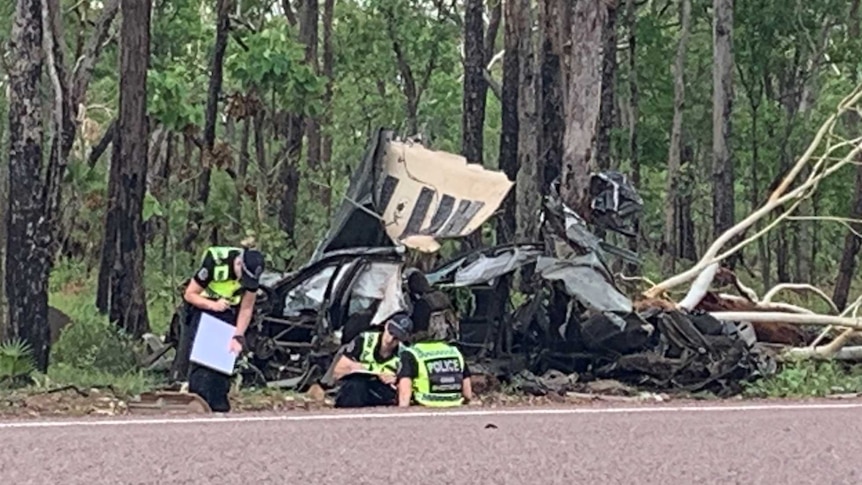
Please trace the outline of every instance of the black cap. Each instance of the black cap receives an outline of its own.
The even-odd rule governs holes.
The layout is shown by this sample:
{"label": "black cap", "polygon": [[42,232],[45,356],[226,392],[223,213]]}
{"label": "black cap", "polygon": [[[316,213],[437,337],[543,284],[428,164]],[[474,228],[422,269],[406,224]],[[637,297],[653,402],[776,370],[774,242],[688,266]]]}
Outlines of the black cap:
{"label": "black cap", "polygon": [[413,323],[409,316],[405,313],[396,313],[387,320],[387,329],[392,336],[401,341],[407,341],[412,331]]}
{"label": "black cap", "polygon": [[256,250],[249,249],[244,251],[242,255],[242,274],[240,282],[243,287],[249,290],[256,291],[259,287],[259,279],[265,267],[265,262],[262,253]]}

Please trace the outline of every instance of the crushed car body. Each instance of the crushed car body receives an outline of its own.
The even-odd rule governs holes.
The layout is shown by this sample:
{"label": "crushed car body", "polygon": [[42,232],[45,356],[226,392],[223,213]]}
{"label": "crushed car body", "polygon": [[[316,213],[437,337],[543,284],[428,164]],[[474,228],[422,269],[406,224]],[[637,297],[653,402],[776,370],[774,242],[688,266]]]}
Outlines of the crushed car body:
{"label": "crushed car body", "polygon": [[[408,251],[437,256],[439,263],[423,274],[434,289],[450,295],[458,322],[459,343],[475,374],[485,374],[492,382],[508,382],[523,391],[536,394],[576,392],[591,381],[613,379],[629,385],[658,390],[710,391],[723,395],[739,392],[739,382],[772,372],[775,364],[752,337],[733,322],[720,322],[702,311],[639,307],[616,286],[609,264],[610,257],[637,264],[639,255],[606,242],[591,231],[583,218],[560,201],[557,182],[550,184],[541,215],[541,241],[481,248],[439,262],[441,242],[468,236],[493,216],[514,184],[503,173],[468,163],[463,157],[427,148],[416,142],[396,140],[390,131],[380,129],[373,135],[328,231],[305,266],[288,274],[268,273],[261,286],[255,316],[246,336],[248,351],[240,366],[244,384],[277,386],[303,391],[315,383],[332,385],[326,374],[342,345],[395,312],[412,308],[404,280]],[[590,223],[628,238],[634,236],[631,226],[644,204],[624,173],[610,171],[591,174]],[[520,278],[518,291],[512,290],[515,278]],[[178,312],[172,327],[183,318]]]}

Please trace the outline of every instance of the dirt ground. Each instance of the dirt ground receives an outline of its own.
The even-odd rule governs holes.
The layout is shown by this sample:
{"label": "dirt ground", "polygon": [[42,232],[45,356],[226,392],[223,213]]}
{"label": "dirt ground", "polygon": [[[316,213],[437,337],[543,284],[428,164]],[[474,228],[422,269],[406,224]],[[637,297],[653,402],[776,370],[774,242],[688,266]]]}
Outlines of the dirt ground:
{"label": "dirt ground", "polygon": [[[129,403],[137,397],[119,395],[110,389],[79,389],[72,386],[49,391],[28,389],[0,391],[0,418],[35,418],[56,416],[75,417],[91,415],[113,416],[140,413],[130,409]],[[232,412],[243,412],[303,410],[314,411],[332,407],[332,397],[328,396],[318,387],[314,387],[305,394],[286,393],[268,390],[236,393],[231,394]],[[497,391],[479,394],[471,405],[492,408],[515,406],[541,406],[555,404],[575,404],[596,401],[621,402],[661,402],[671,400],[669,396],[644,393],[626,396],[603,394],[569,393],[565,395],[552,394],[544,396],[513,395]]]}

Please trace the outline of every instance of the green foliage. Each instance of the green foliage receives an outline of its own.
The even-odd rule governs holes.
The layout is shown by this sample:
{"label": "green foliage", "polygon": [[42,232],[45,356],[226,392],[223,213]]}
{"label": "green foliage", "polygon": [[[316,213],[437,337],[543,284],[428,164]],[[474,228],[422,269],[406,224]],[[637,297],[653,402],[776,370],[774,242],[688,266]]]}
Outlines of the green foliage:
{"label": "green foliage", "polygon": [[319,102],[324,90],[325,82],[323,78],[315,74],[311,66],[304,62],[304,49],[295,39],[295,34],[283,19],[277,19],[268,23],[262,30],[245,36],[244,43],[249,49],[236,49],[225,58],[225,70],[237,81],[243,90],[261,93],[273,93],[281,106],[294,112],[317,117],[321,112],[322,107]]}
{"label": "green foliage", "polygon": [[29,376],[35,369],[35,364],[32,353],[32,348],[25,342],[19,339],[15,339],[10,341],[0,344],[0,383],[12,381]]}
{"label": "green foliage", "polygon": [[132,340],[118,327],[110,323],[107,317],[99,314],[94,306],[81,306],[69,315],[73,322],[62,331],[59,339],[52,349],[52,362],[79,369],[89,369],[111,373],[120,374],[131,371],[136,367],[135,346]]}
{"label": "green foliage", "polygon": [[820,397],[840,393],[851,393],[862,392],[862,366],[857,365],[849,366],[836,361],[792,361],[784,364],[778,374],[750,383],[746,383],[745,395],[753,397]]}
{"label": "green foliage", "polygon": [[205,101],[205,92],[195,88],[205,82],[205,77],[186,68],[183,64],[177,63],[161,69],[151,68],[148,73],[148,113],[168,128],[174,131],[180,131],[190,125],[200,126],[204,118],[201,106]]}

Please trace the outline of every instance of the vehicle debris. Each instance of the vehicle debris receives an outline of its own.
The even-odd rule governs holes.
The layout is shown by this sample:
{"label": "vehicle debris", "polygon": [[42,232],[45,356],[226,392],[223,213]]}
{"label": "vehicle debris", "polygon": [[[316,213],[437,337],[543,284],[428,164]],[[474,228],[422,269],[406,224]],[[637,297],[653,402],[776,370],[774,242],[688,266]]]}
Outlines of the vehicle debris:
{"label": "vehicle debris", "polygon": [[[342,345],[396,311],[412,311],[416,296],[406,287],[406,274],[420,269],[405,267],[409,249],[429,254],[437,261],[432,269],[422,272],[433,289],[449,296],[457,316],[459,343],[481,390],[506,384],[532,395],[593,392],[609,379],[623,387],[659,392],[707,390],[723,396],[739,392],[742,382],[775,372],[775,360],[748,323],[718,321],[705,311],[724,301],[712,294],[691,309],[632,302],[616,285],[607,260],[613,257],[638,264],[639,255],[606,242],[589,230],[586,220],[560,201],[557,180],[551,184],[540,216],[540,241],[481,248],[444,260],[439,253],[441,241],[469,236],[495,213],[513,184],[503,173],[466,163],[465,158],[395,139],[390,131],[380,130],[373,136],[329,230],[306,265],[290,273],[267,272],[262,280],[254,320],[246,334],[247,352],[239,366],[243,385],[278,387],[305,392],[314,386],[316,395],[332,384],[327,374]],[[644,203],[625,175],[618,172],[600,172],[591,175],[589,224],[631,238],[633,223]],[[528,278],[515,306],[508,276],[518,273]],[[171,327],[185,318],[179,309]],[[174,344],[171,331],[165,344]]]}

